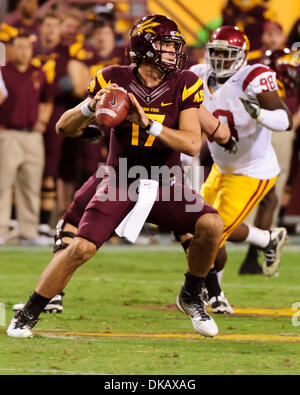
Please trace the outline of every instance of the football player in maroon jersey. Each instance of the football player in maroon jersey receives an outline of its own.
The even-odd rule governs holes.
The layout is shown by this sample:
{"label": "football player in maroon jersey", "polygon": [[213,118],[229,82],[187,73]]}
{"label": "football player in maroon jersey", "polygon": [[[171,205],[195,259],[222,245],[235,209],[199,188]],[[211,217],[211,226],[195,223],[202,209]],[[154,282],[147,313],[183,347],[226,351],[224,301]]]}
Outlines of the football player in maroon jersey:
{"label": "football player in maroon jersey", "polygon": [[[14,337],[32,337],[31,329],[37,324],[40,313],[53,297],[64,289],[76,269],[92,257],[103,244],[114,232],[116,228],[135,205],[135,201],[129,198],[129,191],[127,186],[121,199],[102,199],[107,191],[110,172],[115,173],[117,182],[113,187],[117,197],[124,190],[122,182],[127,181],[130,185],[136,178],[130,179],[128,173],[122,178],[123,168],[119,167],[120,161],[125,159],[129,170],[134,166],[142,166],[149,178],[159,180],[158,195],[148,216],[147,221],[158,225],[164,229],[181,233],[191,232],[194,236],[189,248],[188,259],[188,270],[185,276],[185,281],[176,301],[179,310],[189,315],[196,331],[206,336],[215,336],[219,331],[214,321],[207,313],[199,295],[205,278],[213,263],[219,248],[223,225],[218,213],[204,202],[200,195],[175,180],[168,171],[160,177],[153,176],[153,168],[163,166],[168,170],[177,165],[180,167],[180,152],[194,156],[200,149],[200,137],[201,131],[198,115],[205,131],[219,141],[226,150],[232,148],[232,140],[228,129],[215,118],[203,107],[199,108],[203,100],[202,81],[190,71],[183,71],[185,57],[183,52],[184,40],[175,22],[165,16],[151,15],[143,18],[133,26],[130,36],[130,52],[137,66],[110,66],[98,72],[89,87],[89,97],[76,107],[64,113],[57,124],[57,132],[63,136],[84,136],[83,127],[94,121],[96,104],[111,88],[117,85],[127,89],[132,105],[132,110],[125,121],[115,127],[111,132],[110,153],[106,164],[108,171],[99,185],[95,174],[97,192],[91,198],[81,218],[82,211],[79,215],[78,231],[68,247],[55,255],[43,273],[34,292],[22,310],[15,314],[7,331],[8,335]],[[202,205],[194,212],[189,212],[186,205],[192,203]],[[175,202],[175,194],[180,191],[187,192],[181,200]],[[170,192],[171,198],[166,201],[161,197],[167,188]]]}

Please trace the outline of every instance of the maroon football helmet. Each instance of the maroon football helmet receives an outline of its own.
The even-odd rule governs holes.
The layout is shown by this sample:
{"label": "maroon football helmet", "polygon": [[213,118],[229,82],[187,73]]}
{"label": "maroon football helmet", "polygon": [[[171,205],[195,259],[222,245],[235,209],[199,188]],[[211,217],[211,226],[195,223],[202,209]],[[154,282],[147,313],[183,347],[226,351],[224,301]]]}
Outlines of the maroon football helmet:
{"label": "maroon football helmet", "polygon": [[[180,32],[176,23],[171,19],[165,16],[152,14],[144,17],[135,24],[130,32],[129,51],[130,58],[132,63],[135,63],[139,66],[143,61],[158,66],[164,73],[175,70],[181,70],[184,68],[186,60],[186,56],[183,50],[185,43],[184,37]],[[174,50],[163,50],[162,45],[168,43],[174,43]],[[167,60],[167,56],[163,54],[172,54],[171,60]]]}
{"label": "maroon football helmet", "polygon": [[275,50],[267,50],[263,57],[262,62],[272,68],[276,72],[278,80],[282,83],[286,91],[287,96],[289,93],[294,94],[294,90],[300,85],[300,71],[299,67],[295,62],[293,54],[287,47],[283,49]]}
{"label": "maroon football helmet", "polygon": [[206,50],[207,63],[210,67],[213,75],[219,78],[226,78],[231,76],[247,64],[247,55],[250,47],[248,37],[236,27],[228,26],[223,26],[216,30],[211,36],[209,43],[206,45],[207,51]]}

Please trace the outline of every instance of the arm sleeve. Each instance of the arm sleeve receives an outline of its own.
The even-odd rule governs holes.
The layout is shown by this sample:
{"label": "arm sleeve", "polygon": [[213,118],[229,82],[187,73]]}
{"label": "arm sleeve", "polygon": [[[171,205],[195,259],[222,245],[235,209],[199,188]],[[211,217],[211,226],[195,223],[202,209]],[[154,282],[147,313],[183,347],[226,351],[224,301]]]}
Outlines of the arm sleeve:
{"label": "arm sleeve", "polygon": [[203,83],[201,78],[197,77],[193,72],[189,71],[183,71],[183,77],[181,83],[180,96],[181,94],[180,103],[181,103],[180,110],[181,111],[185,110],[189,108],[199,108],[204,99]]}
{"label": "arm sleeve", "polygon": [[[279,90],[276,77],[276,72],[265,66],[259,65],[252,70],[244,81],[244,85],[247,96],[256,98],[260,94],[264,92],[271,92]],[[257,120],[270,130],[277,131],[286,131],[289,125],[289,121],[288,116],[285,110],[281,109],[277,109],[272,111],[261,109],[261,115]]]}
{"label": "arm sleeve", "polygon": [[101,69],[95,74],[88,87],[88,96],[92,98],[95,96],[98,91],[113,82],[111,77],[112,71],[112,70],[111,66]]}

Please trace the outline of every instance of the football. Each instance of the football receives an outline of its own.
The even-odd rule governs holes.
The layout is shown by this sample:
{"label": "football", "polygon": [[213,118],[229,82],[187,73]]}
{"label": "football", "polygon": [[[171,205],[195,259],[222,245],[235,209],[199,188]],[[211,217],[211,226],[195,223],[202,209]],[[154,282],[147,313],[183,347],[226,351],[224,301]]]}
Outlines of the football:
{"label": "football", "polygon": [[96,118],[99,125],[109,127],[113,127],[119,124],[124,121],[129,111],[130,105],[130,100],[125,89],[121,87],[116,87],[118,88],[111,89],[110,93],[104,94],[101,98],[101,100],[97,102],[96,109]]}

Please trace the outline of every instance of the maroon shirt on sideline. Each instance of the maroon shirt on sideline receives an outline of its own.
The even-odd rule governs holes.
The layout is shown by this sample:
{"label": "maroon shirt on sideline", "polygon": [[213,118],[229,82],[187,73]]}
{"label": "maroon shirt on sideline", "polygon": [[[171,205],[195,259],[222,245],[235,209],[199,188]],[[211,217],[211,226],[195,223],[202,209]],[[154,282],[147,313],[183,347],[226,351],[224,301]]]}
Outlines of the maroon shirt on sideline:
{"label": "maroon shirt on sideline", "polygon": [[85,62],[89,67],[91,77],[97,73],[98,69],[99,70],[112,65],[127,65],[128,63],[126,57],[125,51],[125,47],[123,46],[116,46],[110,54],[106,58],[102,57],[98,54],[96,50],[95,49],[94,57]]}
{"label": "maroon shirt on sideline", "polygon": [[38,40],[34,45],[34,58],[33,60],[34,64],[40,65],[45,73],[47,78],[47,82],[54,87],[55,102],[65,101],[65,93],[60,90],[59,83],[61,78],[67,75],[67,69],[68,63],[71,58],[69,51],[69,47],[63,44],[59,44],[53,48],[49,49],[46,49],[42,47],[40,42]]}
{"label": "maroon shirt on sideline", "polygon": [[21,19],[18,19],[13,23],[10,25],[17,29],[18,29],[19,34],[25,34],[30,36],[34,36],[37,39],[39,35],[39,24],[37,20],[34,24],[33,24],[29,26],[22,23]]}
{"label": "maroon shirt on sideline", "polygon": [[[47,127],[46,131],[43,136],[45,144],[45,151],[46,157],[44,173],[44,177],[58,177],[59,175],[60,162],[63,156],[62,149],[64,139],[57,135],[55,130],[55,126],[60,117],[68,108],[72,107],[71,95],[62,91],[60,85],[62,78],[66,76],[68,63],[71,58],[70,51],[68,46],[60,43],[53,48],[48,49],[42,48],[40,41],[37,41],[34,45],[34,64],[40,65],[46,74],[47,81],[52,87],[54,94],[54,107],[52,115]],[[74,166],[75,156],[71,160],[67,159],[68,166],[62,166],[68,172],[67,177],[73,181],[74,175]],[[73,153],[76,155],[76,148]],[[73,144],[77,145],[76,140]]]}
{"label": "maroon shirt on sideline", "polygon": [[33,128],[38,119],[38,108],[40,102],[47,102],[51,100],[53,96],[53,92],[51,86],[47,83],[45,75],[42,70],[32,65],[31,64],[25,72],[21,72],[17,70],[13,63],[9,63],[4,67],[2,69],[2,75],[9,95],[0,108],[0,126],[6,129],[29,130]]}

